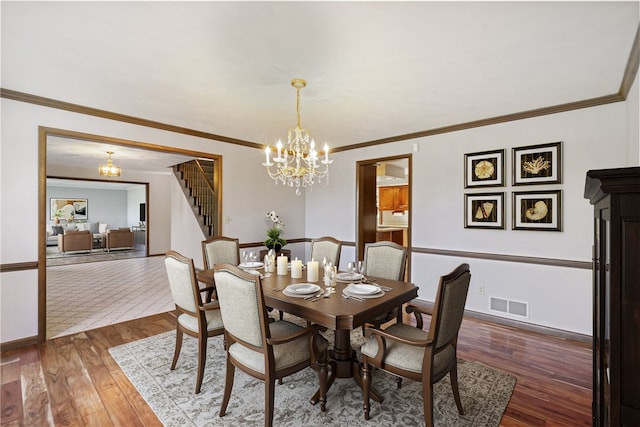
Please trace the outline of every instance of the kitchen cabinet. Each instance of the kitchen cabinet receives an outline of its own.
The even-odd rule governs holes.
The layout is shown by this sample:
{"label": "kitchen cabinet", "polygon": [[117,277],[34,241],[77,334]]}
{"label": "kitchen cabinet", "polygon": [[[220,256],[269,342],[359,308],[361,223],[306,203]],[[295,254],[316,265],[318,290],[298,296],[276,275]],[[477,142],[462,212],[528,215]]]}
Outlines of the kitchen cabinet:
{"label": "kitchen cabinet", "polygon": [[376,241],[391,241],[405,247],[406,236],[405,238],[406,228],[378,228],[376,235]]}
{"label": "kitchen cabinet", "polygon": [[378,202],[378,209],[382,211],[404,211],[409,209],[409,202],[408,185],[403,185],[401,186],[387,186],[378,188],[379,195]]}
{"label": "kitchen cabinet", "polygon": [[627,168],[589,171],[586,178],[585,195],[594,207],[593,294],[593,426],[640,426],[640,289],[640,213],[640,167]]}

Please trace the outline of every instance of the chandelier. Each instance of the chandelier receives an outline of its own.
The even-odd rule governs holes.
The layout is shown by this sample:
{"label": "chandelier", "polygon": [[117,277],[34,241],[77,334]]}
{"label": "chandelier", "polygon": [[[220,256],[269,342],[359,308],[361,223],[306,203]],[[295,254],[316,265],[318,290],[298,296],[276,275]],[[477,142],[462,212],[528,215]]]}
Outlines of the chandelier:
{"label": "chandelier", "polygon": [[288,130],[288,141],[285,147],[279,139],[276,146],[277,156],[270,160],[271,150],[270,146],[265,147],[266,162],[262,164],[266,169],[269,175],[277,184],[281,183],[290,187],[295,187],[297,196],[301,193],[300,187],[312,186],[317,179],[318,183],[326,176],[328,181],[329,164],[333,163],[329,158],[329,148],[327,144],[324,145],[324,160],[319,160],[315,145],[315,141],[311,139],[308,130],[300,127],[300,90],[306,86],[306,81],[302,79],[292,79],[291,84],[296,90],[296,100],[297,122],[296,127]]}
{"label": "chandelier", "polygon": [[121,168],[113,164],[111,157],[113,153],[112,151],[106,151],[109,157],[106,165],[102,164],[99,167],[99,173],[101,176],[116,177],[121,176]]}

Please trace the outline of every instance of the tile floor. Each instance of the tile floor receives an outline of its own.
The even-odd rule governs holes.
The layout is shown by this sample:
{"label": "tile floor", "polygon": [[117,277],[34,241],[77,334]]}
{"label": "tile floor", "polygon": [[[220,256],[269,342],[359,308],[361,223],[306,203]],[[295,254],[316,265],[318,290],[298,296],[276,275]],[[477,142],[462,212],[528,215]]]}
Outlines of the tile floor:
{"label": "tile floor", "polygon": [[164,256],[137,258],[47,267],[47,339],[54,338],[150,315],[173,310],[175,307],[172,299],[164,264]]}

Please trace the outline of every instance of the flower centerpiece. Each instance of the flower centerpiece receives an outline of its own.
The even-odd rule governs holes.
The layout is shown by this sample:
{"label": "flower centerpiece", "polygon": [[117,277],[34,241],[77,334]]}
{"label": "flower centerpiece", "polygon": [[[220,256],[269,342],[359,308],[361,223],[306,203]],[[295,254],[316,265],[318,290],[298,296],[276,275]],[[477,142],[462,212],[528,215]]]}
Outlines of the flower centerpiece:
{"label": "flower centerpiece", "polygon": [[267,213],[266,218],[270,225],[269,229],[267,231],[267,238],[264,242],[264,244],[268,249],[272,249],[277,252],[288,243],[281,236],[284,232],[285,225],[283,221],[279,219],[278,215],[275,211],[271,211]]}

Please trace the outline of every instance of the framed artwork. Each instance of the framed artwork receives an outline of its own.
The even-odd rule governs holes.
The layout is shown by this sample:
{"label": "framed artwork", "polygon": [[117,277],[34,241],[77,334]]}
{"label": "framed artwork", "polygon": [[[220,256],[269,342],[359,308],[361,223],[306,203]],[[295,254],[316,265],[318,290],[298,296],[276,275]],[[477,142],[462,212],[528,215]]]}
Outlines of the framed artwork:
{"label": "framed artwork", "polygon": [[513,224],[512,228],[515,230],[532,230],[561,231],[561,190],[551,190],[553,191],[527,192],[513,192]]}
{"label": "framed artwork", "polygon": [[465,154],[465,188],[477,187],[504,186],[504,149],[490,151]]}
{"label": "framed artwork", "polygon": [[88,219],[88,199],[66,199],[50,198],[50,219],[58,218],[68,220],[84,220]]}
{"label": "framed artwork", "polygon": [[513,158],[513,185],[549,184],[561,182],[561,141],[547,144],[512,148]]}
{"label": "framed artwork", "polygon": [[484,228],[505,229],[504,218],[504,193],[487,193],[485,194],[465,194],[465,228]]}

